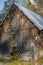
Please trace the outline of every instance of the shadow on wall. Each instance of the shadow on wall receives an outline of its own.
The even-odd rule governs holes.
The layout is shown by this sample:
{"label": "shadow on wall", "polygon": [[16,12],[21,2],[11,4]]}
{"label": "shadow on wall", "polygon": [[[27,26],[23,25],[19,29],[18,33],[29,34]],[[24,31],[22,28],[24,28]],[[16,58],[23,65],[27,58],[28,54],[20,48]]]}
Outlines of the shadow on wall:
{"label": "shadow on wall", "polygon": [[9,42],[7,41],[2,44],[0,44],[0,54],[7,54],[9,50]]}

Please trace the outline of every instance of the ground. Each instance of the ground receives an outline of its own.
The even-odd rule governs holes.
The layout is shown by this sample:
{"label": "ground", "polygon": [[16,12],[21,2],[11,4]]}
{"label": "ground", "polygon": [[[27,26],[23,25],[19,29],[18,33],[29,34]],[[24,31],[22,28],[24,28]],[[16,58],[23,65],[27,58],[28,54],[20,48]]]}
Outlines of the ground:
{"label": "ground", "polygon": [[10,61],[6,62],[0,62],[0,65],[43,65],[43,57],[40,58],[36,61],[21,61],[20,59],[11,61],[9,62]]}

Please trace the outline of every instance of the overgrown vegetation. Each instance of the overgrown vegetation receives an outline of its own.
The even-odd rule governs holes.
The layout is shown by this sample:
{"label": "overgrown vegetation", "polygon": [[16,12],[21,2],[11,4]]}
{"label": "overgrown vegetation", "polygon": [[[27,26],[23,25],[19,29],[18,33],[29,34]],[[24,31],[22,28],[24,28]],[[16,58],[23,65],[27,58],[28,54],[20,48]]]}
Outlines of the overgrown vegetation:
{"label": "overgrown vegetation", "polygon": [[39,58],[38,62],[43,63],[43,57],[41,58]]}
{"label": "overgrown vegetation", "polygon": [[5,65],[33,65],[31,63],[27,62],[23,62],[20,60],[16,60],[18,61],[14,61],[8,64]]}
{"label": "overgrown vegetation", "polygon": [[35,6],[30,3],[30,0],[28,0],[28,2],[26,4],[26,8],[33,11],[38,13],[39,14],[43,16],[43,0],[39,0],[37,1],[38,5],[37,4],[38,8],[36,10]]}
{"label": "overgrown vegetation", "polygon": [[39,4],[40,2],[41,7],[43,7],[43,0],[38,0]]}
{"label": "overgrown vegetation", "polygon": [[32,10],[32,11],[36,11],[37,10],[33,7],[35,6],[32,6],[29,0],[28,0],[26,4],[26,8]]}

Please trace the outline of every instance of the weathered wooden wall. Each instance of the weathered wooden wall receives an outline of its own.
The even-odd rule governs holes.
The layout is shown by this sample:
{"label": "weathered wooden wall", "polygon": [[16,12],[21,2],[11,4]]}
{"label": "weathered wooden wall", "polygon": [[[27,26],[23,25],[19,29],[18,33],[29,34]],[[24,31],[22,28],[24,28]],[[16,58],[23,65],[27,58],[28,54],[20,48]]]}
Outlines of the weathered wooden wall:
{"label": "weathered wooden wall", "polygon": [[[43,48],[43,40],[39,34],[39,31],[37,27],[22,13],[23,12],[19,10],[17,6],[13,5],[12,10],[10,14],[8,12],[8,14],[2,25],[2,30],[1,43],[5,42],[5,41],[9,40],[10,47],[11,45],[13,48],[14,44],[16,46],[20,46],[20,48],[23,44],[25,48],[28,49],[30,46],[31,48],[30,43],[31,45],[30,40],[35,44],[35,46],[38,50]],[[33,46],[34,46],[34,45],[33,44]]]}

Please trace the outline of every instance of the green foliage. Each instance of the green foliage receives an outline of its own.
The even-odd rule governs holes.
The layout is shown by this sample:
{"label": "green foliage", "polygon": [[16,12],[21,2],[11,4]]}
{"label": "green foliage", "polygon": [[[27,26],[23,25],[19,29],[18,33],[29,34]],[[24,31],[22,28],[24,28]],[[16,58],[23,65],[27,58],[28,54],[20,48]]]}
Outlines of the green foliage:
{"label": "green foliage", "polygon": [[[35,12],[36,12],[42,16],[43,16],[43,4],[43,0],[36,0],[36,1],[39,5],[39,9],[36,9],[35,6],[33,6],[30,2],[30,0],[28,0],[28,2],[26,4],[26,8]],[[42,10],[38,10],[41,8]]]}
{"label": "green foliage", "polygon": [[14,60],[17,60],[19,55],[19,53],[14,56],[13,57]]}
{"label": "green foliage", "polygon": [[38,0],[39,3],[43,3],[43,0]]}
{"label": "green foliage", "polygon": [[2,56],[1,58],[0,56],[0,61],[7,61],[8,59],[6,57]]}
{"label": "green foliage", "polygon": [[41,7],[43,7],[43,0],[38,0],[39,4],[40,2]]}
{"label": "green foliage", "polygon": [[32,10],[32,11],[36,11],[36,8],[35,10],[34,6],[31,5],[29,0],[28,1],[26,4],[26,8]]}
{"label": "green foliage", "polygon": [[27,7],[26,5],[26,8],[32,10],[32,11],[36,11],[36,10],[32,5],[28,5]]}
{"label": "green foliage", "polygon": [[0,31],[1,33],[2,29],[0,26]]}
{"label": "green foliage", "polygon": [[0,25],[1,23],[3,21],[0,21]]}
{"label": "green foliage", "polygon": [[31,63],[25,62],[24,63],[20,60],[16,60],[18,61],[14,61],[8,64],[5,65],[33,65]]}
{"label": "green foliage", "polygon": [[43,63],[43,58],[39,58],[41,59],[37,60],[41,63]]}

